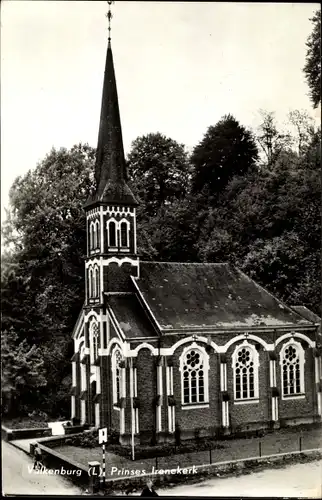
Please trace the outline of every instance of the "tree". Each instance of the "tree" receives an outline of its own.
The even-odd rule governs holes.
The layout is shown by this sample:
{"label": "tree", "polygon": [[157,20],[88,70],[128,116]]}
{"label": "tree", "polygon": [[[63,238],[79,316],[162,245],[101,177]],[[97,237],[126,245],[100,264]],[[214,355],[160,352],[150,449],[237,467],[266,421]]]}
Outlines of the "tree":
{"label": "tree", "polygon": [[264,110],[260,110],[260,114],[262,118],[262,122],[258,128],[256,136],[257,141],[265,156],[265,162],[269,169],[275,164],[278,159],[280,154],[291,147],[291,137],[289,133],[284,133],[278,130],[275,118],[275,114]]}
{"label": "tree", "polygon": [[[18,341],[39,347],[44,362],[47,385],[46,390],[51,396],[51,405],[55,406],[55,396],[61,381],[70,373],[71,333],[83,302],[84,292],[84,259],[86,251],[86,238],[84,204],[93,185],[94,179],[93,173],[94,167],[95,151],[87,145],[80,144],[70,149],[52,150],[36,168],[25,175],[16,179],[10,191],[10,203],[9,216],[3,231],[5,242],[11,249],[2,268],[2,298],[4,323],[7,330],[14,328]],[[40,389],[38,402],[45,401],[45,392]]]}
{"label": "tree", "polygon": [[[200,222],[203,216],[203,212],[198,212],[196,201],[192,196],[188,196],[183,200],[178,200],[169,205],[160,208],[156,215],[149,218],[148,223],[145,229],[149,237],[150,248],[154,248],[152,257],[154,260],[183,262],[193,262],[198,260],[198,253],[195,246],[198,240]],[[141,227],[141,223],[139,223],[137,228]]]}
{"label": "tree", "polygon": [[310,20],[312,21],[312,31],[307,40],[306,47],[307,45],[306,61],[303,69],[309,88],[310,92],[309,94],[314,108],[317,108],[321,101],[321,11],[317,10],[314,15]]}
{"label": "tree", "polygon": [[269,168],[265,168],[232,178],[220,195],[216,207],[209,207],[207,215],[201,224],[197,245],[199,261],[218,262],[228,261],[236,265],[273,293],[291,305],[305,304],[319,314],[320,300],[320,259],[321,237],[320,205],[321,189],[320,166],[320,132],[311,130],[301,149],[301,154],[289,149],[281,151],[274,164]]}
{"label": "tree", "polygon": [[[132,144],[131,150],[128,156],[128,170],[134,191],[136,192],[144,208],[144,215],[155,215],[158,209],[165,204],[172,204],[175,200],[182,199],[185,195],[188,188],[189,172],[188,156],[183,145],[160,133],[152,133],[145,136],[138,137]],[[141,212],[143,216],[143,210]]]}
{"label": "tree", "polygon": [[313,120],[306,111],[293,110],[289,112],[288,117],[289,122],[294,128],[296,132],[295,142],[296,142],[298,154],[301,155],[301,154],[310,141],[314,132],[314,124]]}
{"label": "tree", "polygon": [[46,385],[44,363],[39,349],[34,346],[30,347],[25,339],[19,343],[18,337],[12,329],[10,332],[4,331],[1,336],[2,385],[1,389],[4,406],[4,412],[11,415],[18,414],[22,406],[27,403],[27,399],[30,401],[35,395],[35,390]]}
{"label": "tree", "polygon": [[203,191],[206,198],[210,196],[215,197],[223,190],[231,178],[235,175],[244,175],[255,165],[258,158],[258,152],[256,144],[250,131],[246,130],[232,115],[226,115],[214,126],[210,126],[201,142],[194,148],[191,158],[191,162],[193,167],[192,178],[192,192],[196,194]]}

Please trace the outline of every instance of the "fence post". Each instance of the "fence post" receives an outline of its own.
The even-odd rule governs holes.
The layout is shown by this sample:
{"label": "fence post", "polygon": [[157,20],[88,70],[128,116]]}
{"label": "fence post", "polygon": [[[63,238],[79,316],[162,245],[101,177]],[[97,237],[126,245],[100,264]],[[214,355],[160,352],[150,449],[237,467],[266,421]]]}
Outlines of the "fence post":
{"label": "fence post", "polygon": [[262,444],[260,440],[259,442],[259,457],[263,456],[262,455]]}
{"label": "fence post", "polygon": [[299,439],[299,450],[301,453],[302,449],[302,436],[300,436]]}
{"label": "fence post", "polygon": [[158,459],[156,455],[155,460],[155,468],[158,469]]}
{"label": "fence post", "polygon": [[209,456],[210,464],[212,464],[212,449],[210,448],[209,452]]}

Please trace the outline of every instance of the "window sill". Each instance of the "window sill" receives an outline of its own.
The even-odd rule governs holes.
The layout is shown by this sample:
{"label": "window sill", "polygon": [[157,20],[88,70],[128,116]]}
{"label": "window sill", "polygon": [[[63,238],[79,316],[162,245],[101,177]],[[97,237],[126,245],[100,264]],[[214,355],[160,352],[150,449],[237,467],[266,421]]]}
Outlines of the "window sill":
{"label": "window sill", "polygon": [[282,399],[284,401],[290,400],[294,400],[305,399],[305,394],[297,394],[299,395],[282,396],[281,400]]}
{"label": "window sill", "polygon": [[182,405],[181,408],[182,410],[197,409],[209,408],[209,403],[195,403],[197,404],[192,404]]}
{"label": "window sill", "polygon": [[253,399],[237,400],[234,401],[234,404],[238,405],[253,404],[257,404],[259,403],[259,399],[257,398]]}
{"label": "window sill", "polygon": [[130,249],[128,248],[120,248],[120,252],[125,252],[123,253],[127,252],[130,252]]}
{"label": "window sill", "polygon": [[120,411],[120,407],[113,405],[113,409],[119,411]]}

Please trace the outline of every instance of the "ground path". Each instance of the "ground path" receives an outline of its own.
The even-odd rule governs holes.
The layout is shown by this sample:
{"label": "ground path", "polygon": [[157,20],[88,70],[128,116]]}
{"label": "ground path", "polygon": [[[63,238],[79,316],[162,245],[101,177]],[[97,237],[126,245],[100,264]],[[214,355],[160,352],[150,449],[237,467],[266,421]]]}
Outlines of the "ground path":
{"label": "ground path", "polygon": [[52,475],[54,476],[36,474],[29,471],[33,464],[32,458],[27,456],[24,452],[17,449],[8,443],[2,440],[2,495],[26,494],[31,495],[78,495],[82,494],[82,490],[76,486],[69,480],[59,475]]}
{"label": "ground path", "polygon": [[160,496],[166,495],[171,496],[218,496],[223,497],[227,496],[274,497],[299,497],[322,498],[322,461],[312,462],[292,465],[278,469],[265,470],[237,477],[217,478],[212,479],[196,484],[182,485],[171,488],[159,489],[158,492]]}

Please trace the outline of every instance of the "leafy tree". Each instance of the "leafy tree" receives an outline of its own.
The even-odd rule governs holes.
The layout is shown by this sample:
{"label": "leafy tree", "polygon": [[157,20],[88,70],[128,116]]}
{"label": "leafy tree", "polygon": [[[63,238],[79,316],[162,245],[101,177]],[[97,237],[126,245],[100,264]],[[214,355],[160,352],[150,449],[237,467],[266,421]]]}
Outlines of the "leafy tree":
{"label": "leafy tree", "polygon": [[187,192],[189,176],[189,168],[188,157],[183,145],[160,133],[152,133],[145,136],[138,137],[132,144],[131,150],[128,156],[128,170],[132,185],[140,200],[144,210],[141,210],[141,215],[155,215],[158,209],[164,205],[173,203],[175,200],[183,198]]}
{"label": "leafy tree", "polygon": [[307,40],[306,47],[307,45],[306,61],[303,70],[309,87],[311,100],[314,108],[317,108],[321,101],[321,11],[317,10],[311,19],[312,23],[312,31]]}
{"label": "leafy tree", "polygon": [[31,348],[25,339],[19,343],[17,334],[12,330],[3,332],[1,338],[2,383],[1,389],[4,406],[4,413],[13,414],[18,414],[22,405],[35,396],[35,390],[40,387],[45,386],[46,382],[44,364],[40,351],[34,344]]}
{"label": "leafy tree", "polygon": [[[183,200],[178,200],[169,205],[160,208],[156,215],[149,218],[148,222],[145,226],[145,230],[149,237],[149,242],[150,248],[154,248],[152,258],[155,260],[166,261],[193,262],[198,260],[198,253],[195,247],[198,240],[199,227],[203,214],[198,212],[196,202],[192,197],[189,196]],[[138,222],[138,233],[141,226]]]}
{"label": "leafy tree", "polygon": [[207,215],[201,225],[197,244],[199,260],[211,262],[229,261],[240,267],[273,293],[293,305],[304,304],[318,312],[320,301],[320,287],[319,280],[321,235],[320,212],[321,181],[320,176],[320,131],[310,131],[311,135],[302,146],[300,155],[294,151],[282,151],[272,167],[250,172],[244,176],[236,176],[230,181],[219,197],[216,206],[209,208]]}
{"label": "leafy tree", "polygon": [[308,145],[311,139],[314,134],[314,123],[312,117],[305,111],[294,110],[288,113],[288,119],[290,123],[295,129],[295,135],[294,140],[296,144],[299,156]]}
{"label": "leafy tree", "polygon": [[[55,399],[60,383],[70,373],[71,333],[83,302],[84,290],[84,259],[86,247],[85,217],[83,205],[93,185],[93,176],[95,152],[90,146],[80,144],[68,150],[64,149],[52,150],[36,168],[16,180],[11,189],[9,217],[3,231],[5,242],[12,249],[2,270],[2,295],[4,323],[7,329],[14,327],[19,343],[25,339],[29,346],[38,345],[44,361],[47,384],[46,391],[39,390],[38,401],[58,411]],[[46,394],[50,394],[50,400],[46,402]]]}
{"label": "leafy tree", "polygon": [[224,189],[231,178],[236,175],[244,175],[255,165],[258,158],[258,152],[257,147],[251,132],[244,127],[231,115],[226,115],[214,126],[209,127],[203,139],[194,149],[191,156],[191,162],[193,167],[192,178],[192,192],[195,194],[203,191],[204,196],[211,202],[210,195],[215,197]]}
{"label": "leafy tree", "polygon": [[264,163],[270,168],[275,164],[278,159],[280,154],[284,152],[291,147],[291,138],[289,133],[282,132],[278,130],[275,118],[275,114],[264,110],[260,110],[260,114],[262,118],[262,122],[258,128],[256,136],[257,141],[265,157]]}

